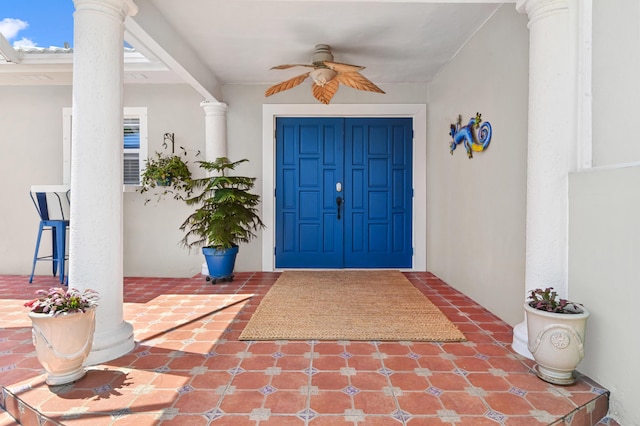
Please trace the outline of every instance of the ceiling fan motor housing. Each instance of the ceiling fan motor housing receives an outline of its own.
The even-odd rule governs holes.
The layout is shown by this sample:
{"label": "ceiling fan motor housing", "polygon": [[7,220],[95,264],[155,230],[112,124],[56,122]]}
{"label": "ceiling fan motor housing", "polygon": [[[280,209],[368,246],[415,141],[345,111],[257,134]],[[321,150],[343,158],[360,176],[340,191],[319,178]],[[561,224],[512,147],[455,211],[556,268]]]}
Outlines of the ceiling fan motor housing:
{"label": "ceiling fan motor housing", "polygon": [[319,44],[315,46],[315,51],[312,57],[312,64],[315,66],[324,66],[324,61],[328,61],[333,62],[334,58],[331,52],[330,46],[326,44]]}

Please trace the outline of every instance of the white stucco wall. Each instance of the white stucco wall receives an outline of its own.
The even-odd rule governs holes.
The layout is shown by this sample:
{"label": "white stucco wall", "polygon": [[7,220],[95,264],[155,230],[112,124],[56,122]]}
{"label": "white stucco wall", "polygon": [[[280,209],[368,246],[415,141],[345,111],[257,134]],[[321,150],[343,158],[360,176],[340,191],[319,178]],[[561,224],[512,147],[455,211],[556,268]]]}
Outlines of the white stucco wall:
{"label": "white stucco wall", "polygon": [[593,166],[603,166],[624,163],[640,162],[640,144],[632,131],[638,119],[638,97],[640,93],[640,78],[638,78],[640,67],[640,2],[633,0],[619,0],[601,1],[593,0]]}
{"label": "white stucco wall", "polygon": [[[68,87],[56,86],[43,88],[30,86],[0,86],[0,117],[2,117],[2,135],[0,141],[3,153],[0,157],[0,174],[5,182],[0,209],[0,222],[6,225],[0,228],[0,273],[9,274],[30,274],[38,227],[39,219],[29,195],[30,185],[35,184],[62,184],[62,108],[71,104],[71,92]],[[39,270],[51,274],[51,262],[40,262]],[[50,240],[43,238],[43,244],[50,248]]]}
{"label": "white stucco wall", "polygon": [[[191,252],[178,244],[183,235],[179,227],[192,210],[182,202],[168,197],[159,202],[150,194],[140,194],[136,192],[125,192],[124,197],[124,276],[160,276],[183,277],[197,275],[201,270],[203,259],[199,249]],[[202,174],[195,163],[195,152],[201,151],[200,159],[204,160],[204,111],[200,106],[201,96],[188,86],[184,85],[153,86],[143,85],[126,85],[124,90],[125,98],[125,106],[140,106],[148,108],[149,156],[158,151],[170,152],[171,146],[165,151],[162,146],[164,133],[175,133],[175,152],[180,153],[179,145],[187,149],[192,173],[197,176]],[[152,198],[148,204],[144,204],[145,198]]]}
{"label": "white stucco wall", "polygon": [[[5,154],[0,159],[1,174],[17,184],[7,186],[0,212],[0,221],[12,224],[2,228],[0,236],[0,274],[30,274],[38,221],[37,215],[28,195],[30,184],[62,184],[62,109],[71,106],[71,86],[1,86],[0,91],[0,115],[6,124],[2,141]],[[190,211],[183,203],[169,198],[158,203],[153,200],[145,206],[146,193],[124,192],[124,276],[166,276],[181,277],[192,276],[200,272],[203,261],[198,250],[191,252],[177,245],[183,234],[177,229]],[[200,106],[201,96],[187,85],[125,85],[125,106],[148,108],[149,154],[162,149],[163,135],[168,132],[175,134],[176,146],[184,146],[191,151],[204,150],[204,112]],[[249,158],[249,163],[238,172],[258,177],[255,192],[261,195],[262,155],[262,105],[267,102],[292,104],[315,103],[308,85],[265,99],[264,92],[268,86],[255,85],[241,86],[225,86],[225,101],[229,105],[227,117],[228,154],[231,159]],[[331,102],[350,104],[383,103],[426,103],[426,85],[395,85],[383,87],[387,95],[360,92],[349,88],[342,88]],[[260,234],[257,239],[241,248],[236,265],[236,271],[260,270],[262,263]],[[39,261],[35,274],[50,274],[51,264]],[[43,240],[43,254],[49,244]]]}
{"label": "white stucco wall", "polygon": [[[4,153],[0,158],[0,169],[3,177],[14,183],[6,186],[0,209],[0,221],[11,226],[4,226],[0,232],[0,274],[30,274],[39,218],[28,195],[31,184],[61,184],[63,179],[62,108],[71,106],[71,86],[1,86],[0,91],[0,114],[4,124],[2,142]],[[200,270],[202,259],[199,253],[191,253],[177,245],[182,235],[178,228],[189,211],[182,203],[169,199],[159,204],[151,203],[144,205],[145,195],[128,191],[124,196],[125,220],[124,274],[128,276],[192,276]],[[149,152],[162,149],[163,133],[175,132],[176,143],[191,149],[204,149],[204,113],[199,104],[202,98],[187,85],[153,86],[142,85],[125,87],[125,106],[148,107]],[[51,263],[38,261],[36,274],[51,274]],[[42,239],[41,254],[49,253],[50,241]]]}
{"label": "white stucco wall", "polygon": [[593,169],[571,174],[569,184],[569,297],[585,305],[591,314],[587,327],[585,357],[578,369],[611,391],[609,415],[625,426],[640,426],[640,387],[637,382],[640,377],[640,344],[637,322],[633,320],[637,301],[640,297],[638,262],[640,255],[640,193],[637,186],[640,181],[640,145],[630,132],[638,116],[637,96],[640,92],[640,24],[640,4],[634,0],[593,1]]}
{"label": "white stucco wall", "polygon": [[586,171],[570,175],[570,238],[569,265],[570,299],[584,304],[590,312],[586,334],[585,357],[578,369],[611,391],[610,406],[610,415],[626,426],[640,426],[640,387],[637,382],[640,377],[640,341],[635,313],[640,295],[638,264],[640,252],[640,193],[636,187],[640,179],[640,166]]}
{"label": "white stucco wall", "polygon": [[[522,303],[524,292],[527,125],[528,87],[528,39],[527,16],[518,14],[512,4],[503,6],[475,35],[448,66],[443,69],[430,85],[428,110],[427,217],[427,264],[429,270],[512,325],[523,320]],[[459,145],[451,156],[449,152],[449,127],[461,113],[464,125],[477,112],[492,125],[493,135],[489,148],[469,160],[463,147]]]}

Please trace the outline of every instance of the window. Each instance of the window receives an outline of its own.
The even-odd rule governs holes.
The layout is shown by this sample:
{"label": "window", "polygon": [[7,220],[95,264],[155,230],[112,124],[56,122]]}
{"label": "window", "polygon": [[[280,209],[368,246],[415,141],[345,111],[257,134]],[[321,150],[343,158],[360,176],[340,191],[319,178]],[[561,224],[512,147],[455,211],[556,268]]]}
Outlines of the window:
{"label": "window", "polygon": [[[139,185],[142,171],[145,165],[144,161],[147,157],[147,145],[148,141],[147,132],[147,108],[143,107],[125,107],[123,112],[124,114],[123,131],[123,153],[124,163],[123,167],[124,171],[123,181],[125,185]],[[63,145],[64,153],[63,157],[64,161],[63,166],[63,184],[70,184],[71,156],[71,125],[72,119],[71,112],[72,108],[63,108]]]}

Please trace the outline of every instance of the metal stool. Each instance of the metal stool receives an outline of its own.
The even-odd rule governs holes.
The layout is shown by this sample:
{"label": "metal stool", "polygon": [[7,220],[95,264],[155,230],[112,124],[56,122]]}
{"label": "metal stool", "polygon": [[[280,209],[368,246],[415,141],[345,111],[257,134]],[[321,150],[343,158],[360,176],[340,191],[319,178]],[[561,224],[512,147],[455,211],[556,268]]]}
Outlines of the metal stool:
{"label": "metal stool", "polygon": [[[52,262],[52,271],[54,277],[59,272],[60,283],[65,283],[65,260],[67,260],[66,249],[66,235],[69,224],[69,220],[65,219],[61,196],[56,192],[34,192],[32,188],[30,195],[36,209],[40,217],[40,221],[31,274],[29,281],[31,283],[33,279],[35,268],[37,262],[43,260]],[[43,231],[51,230],[52,250],[52,255],[39,256],[39,249]],[[50,207],[48,202],[54,195],[57,200],[59,211],[59,217],[53,218],[50,212]],[[69,202],[69,192],[66,191],[67,202]]]}

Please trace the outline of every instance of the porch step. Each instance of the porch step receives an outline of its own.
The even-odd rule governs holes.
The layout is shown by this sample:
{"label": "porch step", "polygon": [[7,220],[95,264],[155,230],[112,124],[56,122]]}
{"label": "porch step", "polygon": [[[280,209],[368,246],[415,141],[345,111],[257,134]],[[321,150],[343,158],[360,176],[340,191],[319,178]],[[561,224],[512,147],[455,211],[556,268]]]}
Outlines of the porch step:
{"label": "porch step", "polygon": [[[2,387],[2,396],[0,399],[0,408],[7,411],[0,411],[0,426],[28,425],[53,426],[64,426],[63,423],[54,420],[39,412],[23,401],[6,388]],[[605,392],[565,415],[550,424],[552,426],[620,426],[616,421],[607,417],[609,405],[609,399],[610,391]]]}

